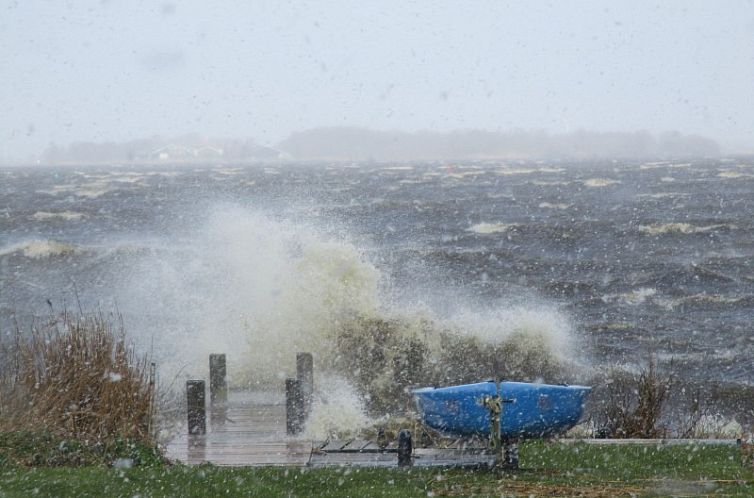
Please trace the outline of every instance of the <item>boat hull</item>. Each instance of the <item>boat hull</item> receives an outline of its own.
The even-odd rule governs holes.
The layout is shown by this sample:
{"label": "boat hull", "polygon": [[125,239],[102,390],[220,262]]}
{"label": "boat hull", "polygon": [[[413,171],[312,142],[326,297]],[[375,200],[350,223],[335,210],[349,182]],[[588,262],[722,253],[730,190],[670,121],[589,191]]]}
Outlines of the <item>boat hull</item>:
{"label": "boat hull", "polygon": [[[501,434],[503,438],[516,439],[546,437],[563,432],[576,425],[582,416],[584,400],[591,388],[583,386],[573,386],[538,384],[515,382],[500,382],[500,398],[510,401],[502,405]],[[484,397],[498,395],[496,383],[492,381],[439,388],[430,387],[412,390],[418,409],[425,424],[442,432],[455,435],[475,435],[488,436],[490,432],[490,414],[483,402]]]}

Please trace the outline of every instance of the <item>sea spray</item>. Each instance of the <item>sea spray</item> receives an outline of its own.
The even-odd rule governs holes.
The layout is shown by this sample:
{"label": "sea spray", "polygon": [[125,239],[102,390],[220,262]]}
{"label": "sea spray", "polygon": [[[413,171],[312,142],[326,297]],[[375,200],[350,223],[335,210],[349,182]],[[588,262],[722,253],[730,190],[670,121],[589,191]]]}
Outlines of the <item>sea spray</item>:
{"label": "sea spray", "polygon": [[314,397],[310,416],[307,421],[304,433],[305,437],[317,440],[340,439],[356,436],[373,423],[372,419],[367,415],[362,396],[343,378],[332,375],[322,375],[317,380],[318,388]]}
{"label": "sea spray", "polygon": [[230,381],[236,385],[277,385],[294,371],[295,352],[310,351],[317,357],[327,354],[329,337],[337,324],[350,314],[370,315],[375,313],[379,302],[377,294],[379,274],[350,243],[326,240],[309,227],[272,219],[240,208],[222,207],[208,213],[204,221],[167,247],[157,247],[141,259],[126,280],[119,305],[141,318],[142,343],[154,345],[164,376],[204,374],[207,355],[213,352],[227,352]]}
{"label": "sea spray", "polygon": [[[208,353],[227,353],[230,386],[280,389],[285,378],[294,375],[296,352],[313,352],[317,374],[334,375],[350,385],[349,404],[358,396],[360,412],[374,416],[410,410],[409,386],[469,382],[496,376],[512,379],[562,381],[572,341],[569,322],[560,310],[540,302],[510,304],[502,301],[485,307],[467,305],[464,295],[452,298],[456,305],[439,313],[429,306],[417,311],[409,305],[384,305],[393,300],[379,294],[384,276],[352,243],[323,236],[315,227],[278,220],[240,208],[224,207],[211,211],[187,235],[146,253],[125,281],[119,305],[140,318],[141,344],[151,344],[164,378],[205,376]],[[315,385],[320,396],[317,413],[334,410],[342,396],[322,394],[333,387],[327,382]]]}

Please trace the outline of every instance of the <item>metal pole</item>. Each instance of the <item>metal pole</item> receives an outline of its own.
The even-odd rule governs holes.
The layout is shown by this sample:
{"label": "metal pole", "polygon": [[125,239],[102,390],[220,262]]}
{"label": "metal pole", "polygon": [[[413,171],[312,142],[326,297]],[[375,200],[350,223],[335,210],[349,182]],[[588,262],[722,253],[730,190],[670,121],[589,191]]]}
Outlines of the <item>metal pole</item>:
{"label": "metal pole", "polygon": [[188,380],[186,384],[187,405],[188,427],[188,431],[189,435],[202,435],[206,433],[205,380]]}
{"label": "metal pole", "polygon": [[285,380],[286,402],[286,430],[288,435],[294,435],[300,432],[303,427],[303,406],[302,385],[301,380],[289,378]]}

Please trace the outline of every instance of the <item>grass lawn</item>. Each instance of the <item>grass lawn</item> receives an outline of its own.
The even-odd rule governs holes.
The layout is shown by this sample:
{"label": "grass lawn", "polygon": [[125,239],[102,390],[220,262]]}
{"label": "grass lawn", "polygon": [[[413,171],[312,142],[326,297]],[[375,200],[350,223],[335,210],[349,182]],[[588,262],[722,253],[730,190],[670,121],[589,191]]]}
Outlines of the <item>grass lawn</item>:
{"label": "grass lawn", "polygon": [[374,469],[342,468],[311,469],[291,468],[235,468],[167,466],[136,467],[124,470],[104,467],[0,467],[0,497],[131,497],[280,496],[311,497],[330,497],[525,496],[754,496],[754,468],[741,466],[738,448],[729,446],[593,446],[582,444],[563,445],[532,442],[521,446],[521,470],[513,472],[476,471],[457,469]]}

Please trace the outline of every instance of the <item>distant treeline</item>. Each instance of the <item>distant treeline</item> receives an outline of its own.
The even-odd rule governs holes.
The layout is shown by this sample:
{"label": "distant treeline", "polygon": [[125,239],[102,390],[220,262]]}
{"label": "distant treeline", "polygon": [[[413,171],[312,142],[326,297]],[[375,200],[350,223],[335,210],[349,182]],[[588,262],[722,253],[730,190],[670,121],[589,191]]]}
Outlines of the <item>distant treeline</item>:
{"label": "distant treeline", "polygon": [[588,159],[595,158],[669,158],[718,156],[720,152],[719,145],[714,141],[703,137],[670,132],[655,136],[645,130],[631,133],[619,132],[609,132],[603,133],[580,131],[564,134],[551,134],[540,131],[522,131],[494,132],[475,130],[462,130],[443,133],[437,132],[421,132],[379,131],[348,127],[342,128],[319,128],[295,133],[279,144],[278,148],[296,158],[319,159],[365,160],[456,159],[512,158],[533,159],[558,158]]}
{"label": "distant treeline", "polygon": [[603,159],[607,158],[624,159],[713,157],[720,155],[720,146],[714,141],[704,137],[670,132],[654,135],[646,131],[628,132],[598,132],[580,131],[564,134],[552,134],[542,131],[522,131],[494,132],[478,130],[462,130],[447,132],[418,132],[384,131],[350,127],[328,127],[296,132],[275,146],[263,146],[250,139],[210,139],[197,135],[186,135],[174,138],[157,137],[125,142],[76,142],[64,147],[50,145],[43,154],[42,161],[49,164],[70,163],[157,162],[234,162],[248,160],[334,160],[357,161],[488,159]]}

